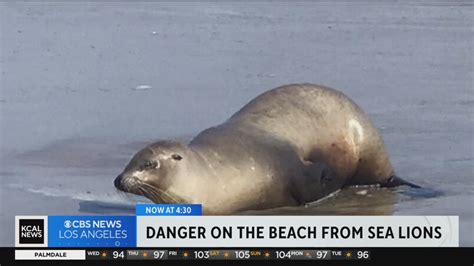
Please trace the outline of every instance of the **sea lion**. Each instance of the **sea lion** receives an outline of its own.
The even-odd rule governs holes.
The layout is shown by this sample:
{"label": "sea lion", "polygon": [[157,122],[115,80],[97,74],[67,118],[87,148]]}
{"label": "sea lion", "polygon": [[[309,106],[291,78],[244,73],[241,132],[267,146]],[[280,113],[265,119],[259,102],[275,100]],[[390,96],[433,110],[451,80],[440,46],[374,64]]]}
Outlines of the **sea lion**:
{"label": "sea lion", "polygon": [[255,98],[222,124],[202,131],[187,145],[172,141],[160,141],[147,146],[136,154],[126,168],[113,182],[118,190],[145,196],[157,203],[201,203],[205,214],[230,214],[242,211],[265,209],[283,206],[296,206],[317,200],[346,186],[375,184],[390,186],[405,184],[412,185],[396,177],[383,143],[381,136],[362,109],[344,94],[331,88],[310,84],[291,84],[272,89]]}

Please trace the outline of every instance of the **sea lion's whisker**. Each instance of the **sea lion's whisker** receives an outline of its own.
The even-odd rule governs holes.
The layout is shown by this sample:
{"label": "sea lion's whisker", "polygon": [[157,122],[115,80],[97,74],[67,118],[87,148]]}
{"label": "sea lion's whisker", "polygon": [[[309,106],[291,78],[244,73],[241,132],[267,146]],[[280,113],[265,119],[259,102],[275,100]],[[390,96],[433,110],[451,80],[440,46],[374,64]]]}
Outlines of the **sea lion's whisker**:
{"label": "sea lion's whisker", "polygon": [[148,190],[152,196],[150,198],[156,203],[165,203],[165,201],[161,195],[155,190],[151,189],[149,190]]}
{"label": "sea lion's whisker", "polygon": [[158,203],[162,203],[166,202],[166,201],[160,191],[156,188],[146,183],[141,183],[140,189],[148,197],[153,201]]}
{"label": "sea lion's whisker", "polygon": [[178,203],[178,201],[169,193],[163,190],[158,188],[154,188],[162,197],[167,203]]}
{"label": "sea lion's whisker", "polygon": [[159,196],[151,190],[146,189],[142,187],[140,187],[139,190],[141,193],[141,194],[150,199],[154,202],[156,203],[158,201],[159,203]]}
{"label": "sea lion's whisker", "polygon": [[146,197],[152,199],[150,200],[155,201],[156,196],[152,191],[148,189],[142,184],[140,185],[142,186],[137,186],[136,188],[139,193]]}
{"label": "sea lion's whisker", "polygon": [[178,197],[177,197],[171,193],[162,190],[162,193],[169,198],[171,202],[177,204],[181,202]]}
{"label": "sea lion's whisker", "polygon": [[146,183],[142,183],[142,188],[144,188],[147,190],[156,197],[160,199],[162,203],[176,203],[178,202],[175,197],[174,197],[167,192],[163,190]]}
{"label": "sea lion's whisker", "polygon": [[153,188],[154,193],[156,193],[156,195],[160,198],[162,203],[175,203],[165,194],[164,194],[162,190],[155,188]]}

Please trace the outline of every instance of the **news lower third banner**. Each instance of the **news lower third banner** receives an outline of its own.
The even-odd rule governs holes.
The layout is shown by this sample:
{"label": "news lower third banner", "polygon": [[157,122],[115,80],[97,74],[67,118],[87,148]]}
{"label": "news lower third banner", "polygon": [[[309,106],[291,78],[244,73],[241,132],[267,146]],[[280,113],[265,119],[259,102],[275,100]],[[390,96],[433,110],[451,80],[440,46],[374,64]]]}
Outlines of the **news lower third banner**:
{"label": "news lower third banner", "polygon": [[136,208],[136,215],[130,216],[16,216],[15,229],[15,247],[47,247],[56,248],[79,247],[252,247],[459,247],[459,216],[202,216],[202,205],[190,204],[171,205],[139,204]]}

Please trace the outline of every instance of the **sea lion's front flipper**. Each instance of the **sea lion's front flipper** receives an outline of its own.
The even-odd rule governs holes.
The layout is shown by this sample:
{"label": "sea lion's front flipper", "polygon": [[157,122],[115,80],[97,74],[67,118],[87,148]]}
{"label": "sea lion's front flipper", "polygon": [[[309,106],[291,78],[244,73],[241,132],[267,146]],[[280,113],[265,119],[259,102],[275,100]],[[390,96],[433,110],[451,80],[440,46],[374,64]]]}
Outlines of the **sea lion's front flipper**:
{"label": "sea lion's front flipper", "polygon": [[314,162],[305,160],[303,163],[303,170],[301,174],[296,177],[291,179],[292,183],[290,187],[290,192],[293,198],[300,204],[311,202],[322,198],[338,190],[342,187],[344,180],[342,180],[338,177],[336,172],[327,164],[323,162]]}

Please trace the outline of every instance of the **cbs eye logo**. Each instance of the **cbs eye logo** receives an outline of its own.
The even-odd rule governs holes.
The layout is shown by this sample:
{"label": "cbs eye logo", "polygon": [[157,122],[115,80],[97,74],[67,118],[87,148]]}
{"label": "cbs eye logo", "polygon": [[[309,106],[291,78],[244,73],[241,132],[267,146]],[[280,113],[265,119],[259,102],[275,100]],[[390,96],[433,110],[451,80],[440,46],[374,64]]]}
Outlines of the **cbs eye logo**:
{"label": "cbs eye logo", "polygon": [[72,226],[72,222],[70,220],[66,220],[64,223],[64,227],[67,228],[71,228]]}
{"label": "cbs eye logo", "polygon": [[42,219],[20,219],[19,222],[19,243],[22,244],[43,244],[44,242],[44,220]]}

